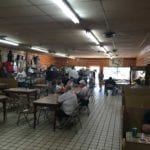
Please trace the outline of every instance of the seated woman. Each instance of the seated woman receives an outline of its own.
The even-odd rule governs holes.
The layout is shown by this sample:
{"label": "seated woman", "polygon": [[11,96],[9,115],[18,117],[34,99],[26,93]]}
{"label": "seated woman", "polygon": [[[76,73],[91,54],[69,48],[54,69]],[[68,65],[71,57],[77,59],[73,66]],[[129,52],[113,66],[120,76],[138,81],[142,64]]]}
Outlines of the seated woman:
{"label": "seated woman", "polygon": [[76,93],[80,104],[82,106],[87,106],[89,104],[88,93],[88,87],[86,86],[86,82],[84,80],[80,80],[79,83],[79,91],[80,92]]}
{"label": "seated woman", "polygon": [[70,86],[73,87],[74,85],[73,78],[71,77],[67,82],[66,86]]}
{"label": "seated woman", "polygon": [[142,128],[142,132],[150,134],[150,108],[149,110],[145,112],[144,117],[144,122]]}
{"label": "seated woman", "polygon": [[61,94],[65,93],[64,92],[64,86],[61,80],[58,80],[56,84],[56,93]]}

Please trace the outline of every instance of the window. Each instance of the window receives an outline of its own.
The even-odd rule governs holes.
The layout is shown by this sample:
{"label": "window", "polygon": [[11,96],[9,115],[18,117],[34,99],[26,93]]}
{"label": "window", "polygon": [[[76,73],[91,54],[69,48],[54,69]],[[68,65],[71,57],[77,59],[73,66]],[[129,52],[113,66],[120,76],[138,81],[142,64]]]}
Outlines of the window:
{"label": "window", "polygon": [[75,66],[75,69],[78,71],[84,68],[85,69],[87,68],[84,66]]}
{"label": "window", "polygon": [[107,78],[112,77],[113,79],[122,80],[129,80],[130,78],[130,67],[104,67],[103,71],[104,75],[104,79],[109,79]]}

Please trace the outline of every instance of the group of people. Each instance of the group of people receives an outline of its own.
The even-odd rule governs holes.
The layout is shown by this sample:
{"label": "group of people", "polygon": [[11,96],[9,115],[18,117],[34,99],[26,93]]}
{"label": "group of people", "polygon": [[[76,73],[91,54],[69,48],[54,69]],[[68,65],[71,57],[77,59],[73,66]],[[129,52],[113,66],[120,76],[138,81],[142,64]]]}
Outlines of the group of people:
{"label": "group of people", "polygon": [[[87,82],[83,79],[85,78],[79,78],[78,72],[74,69],[74,67],[73,66],[69,73],[70,74],[63,73],[58,71],[56,67],[53,64],[47,71],[47,80],[49,84],[49,92],[52,93],[56,93],[59,95],[58,102],[59,104],[60,102],[60,108],[58,112],[57,111],[58,122],[61,122],[62,118],[66,117],[72,114],[76,107],[79,105],[82,107],[88,105],[89,101],[87,97],[89,87],[92,88],[94,83],[95,82],[91,79],[89,83],[90,86],[88,86]],[[25,81],[27,77],[27,75],[23,68],[20,68],[19,67],[18,72],[15,78],[16,79],[18,83],[18,87],[25,87]]]}
{"label": "group of people", "polygon": [[64,87],[64,91],[63,91],[64,93],[60,95],[58,99],[58,103],[60,104],[60,108],[57,112],[57,125],[60,125],[62,120],[63,120],[64,117],[69,117],[73,112],[80,104],[81,108],[83,106],[87,106],[89,104],[88,93],[89,88],[88,87],[85,81],[84,80],[80,80],[79,83],[79,85],[75,85],[75,87],[73,86],[74,82],[73,84],[68,84]]}
{"label": "group of people", "polygon": [[[58,103],[60,104],[60,108],[57,112],[57,117],[58,125],[60,124],[64,117],[68,117],[72,114],[76,107],[81,106],[88,106],[89,102],[88,92],[89,90],[94,88],[95,86],[95,80],[94,78],[90,78],[88,84],[85,76],[78,75],[80,74],[74,69],[76,68],[72,67],[68,73],[62,71],[60,75],[57,69],[54,65],[52,65],[47,72],[47,79],[49,82],[50,88],[50,92],[52,93],[56,93],[60,95],[58,99]],[[109,77],[109,79],[105,80],[105,94],[108,95],[108,90],[112,90],[112,95],[116,94],[116,81],[111,78],[113,77]],[[24,87],[25,85],[25,80],[27,76],[25,71],[21,68],[19,68],[16,77],[17,82],[18,80],[18,87]],[[145,113],[143,122],[142,131],[145,133],[150,133],[150,110],[149,110]],[[99,74],[100,87],[100,91],[101,90],[103,82],[103,74]],[[137,80],[137,84],[139,87],[139,80]]]}

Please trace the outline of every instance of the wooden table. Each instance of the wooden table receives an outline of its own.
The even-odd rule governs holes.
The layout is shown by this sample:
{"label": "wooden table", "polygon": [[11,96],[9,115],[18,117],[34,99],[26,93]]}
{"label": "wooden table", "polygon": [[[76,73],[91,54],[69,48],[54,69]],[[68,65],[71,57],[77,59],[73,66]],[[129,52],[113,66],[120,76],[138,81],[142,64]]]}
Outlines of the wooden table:
{"label": "wooden table", "polygon": [[6,119],[6,105],[7,97],[2,95],[0,95],[0,101],[3,105],[3,121],[7,120]]}
{"label": "wooden table", "polygon": [[0,90],[2,91],[6,89],[7,89],[7,84],[5,83],[0,83]]}
{"label": "wooden table", "polygon": [[46,92],[48,97],[48,85],[46,84],[36,84],[34,85],[33,86],[33,87],[38,88],[41,90],[42,89],[44,89]]}
{"label": "wooden table", "polygon": [[[132,133],[131,132],[127,132],[126,134],[125,145],[125,149],[123,150],[150,150],[150,144],[147,143],[140,140],[141,136],[141,132],[140,134],[139,132],[136,138],[132,137]],[[146,137],[149,138],[150,138],[150,135],[145,135],[145,139]]]}
{"label": "wooden table", "polygon": [[56,111],[59,105],[57,102],[58,98],[58,95],[56,94],[51,94],[47,96],[39,99],[33,102],[34,108],[34,123],[33,127],[35,130],[36,126],[37,116],[36,117],[37,108],[38,106],[42,107],[43,106],[49,107],[53,109],[54,109],[55,114],[54,112],[54,117],[53,128],[55,132],[56,122]]}
{"label": "wooden table", "polygon": [[30,102],[30,95],[32,95],[32,93],[35,97],[35,101],[37,98],[37,90],[36,89],[22,88],[10,88],[3,91],[7,94],[8,94],[8,95],[13,93],[14,94],[18,94],[18,95],[22,94],[23,95],[27,95],[27,99],[29,104]]}

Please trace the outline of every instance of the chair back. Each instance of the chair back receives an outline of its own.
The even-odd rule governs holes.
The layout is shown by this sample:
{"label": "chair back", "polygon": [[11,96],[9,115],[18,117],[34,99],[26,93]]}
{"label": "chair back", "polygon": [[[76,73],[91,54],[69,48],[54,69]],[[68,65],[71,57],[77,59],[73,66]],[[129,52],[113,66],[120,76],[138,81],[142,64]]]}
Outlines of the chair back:
{"label": "chair back", "polygon": [[69,123],[74,123],[74,121],[77,125],[78,121],[77,123],[78,120],[82,128],[82,125],[80,119],[80,105],[77,105],[75,109],[74,110],[71,115],[68,116],[61,126],[61,128],[66,127],[67,127],[67,125],[71,124]]}

